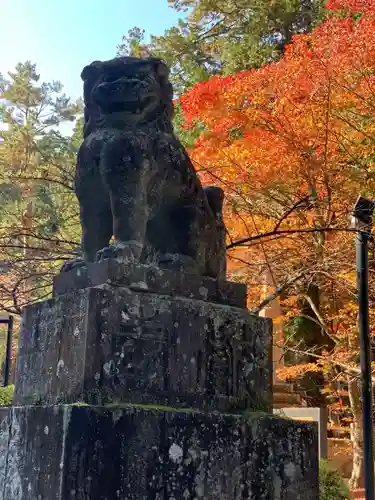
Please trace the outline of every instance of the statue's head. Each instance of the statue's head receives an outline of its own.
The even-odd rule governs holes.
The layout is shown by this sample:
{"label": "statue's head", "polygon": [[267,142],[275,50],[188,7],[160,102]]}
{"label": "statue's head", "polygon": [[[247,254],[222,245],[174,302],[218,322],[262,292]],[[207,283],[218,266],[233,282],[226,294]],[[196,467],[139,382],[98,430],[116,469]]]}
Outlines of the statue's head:
{"label": "statue's head", "polygon": [[135,122],[140,124],[160,120],[161,129],[171,127],[170,123],[173,111],[172,99],[173,95],[172,87],[168,80],[169,71],[167,67],[161,60],[152,58],[148,59],[142,59],[131,57],[122,57],[103,62],[95,61],[83,69],[81,76],[84,82],[84,97],[86,108],[86,127],[95,128],[94,122],[89,126],[90,120],[98,121],[101,117],[106,122],[116,123],[119,127],[123,123]]}

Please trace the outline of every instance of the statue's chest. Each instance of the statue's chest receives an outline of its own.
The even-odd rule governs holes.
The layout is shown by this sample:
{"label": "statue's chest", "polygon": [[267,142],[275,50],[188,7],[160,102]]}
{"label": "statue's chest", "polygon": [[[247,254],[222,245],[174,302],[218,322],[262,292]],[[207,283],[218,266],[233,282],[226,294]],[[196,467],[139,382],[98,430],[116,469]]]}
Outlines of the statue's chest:
{"label": "statue's chest", "polygon": [[103,129],[89,135],[85,140],[87,148],[95,152],[102,151],[105,149],[126,149],[128,145],[133,145],[139,148],[146,147],[150,140],[150,135],[140,130],[135,129],[133,130],[123,130],[119,131],[114,129]]}

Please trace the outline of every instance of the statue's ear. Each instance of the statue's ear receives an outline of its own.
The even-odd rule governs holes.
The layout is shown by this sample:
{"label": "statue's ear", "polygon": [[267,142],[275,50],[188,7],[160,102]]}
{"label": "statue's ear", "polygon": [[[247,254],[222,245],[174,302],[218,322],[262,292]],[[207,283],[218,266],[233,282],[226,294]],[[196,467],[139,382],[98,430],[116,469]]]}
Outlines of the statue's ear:
{"label": "statue's ear", "polygon": [[169,69],[167,65],[161,60],[157,59],[154,60],[155,67],[155,71],[158,77],[163,81],[164,81],[168,80],[169,74]]}
{"label": "statue's ear", "polygon": [[95,61],[88,65],[82,70],[81,75],[81,79],[85,81],[94,78],[95,76],[99,71],[102,64],[100,61]]}

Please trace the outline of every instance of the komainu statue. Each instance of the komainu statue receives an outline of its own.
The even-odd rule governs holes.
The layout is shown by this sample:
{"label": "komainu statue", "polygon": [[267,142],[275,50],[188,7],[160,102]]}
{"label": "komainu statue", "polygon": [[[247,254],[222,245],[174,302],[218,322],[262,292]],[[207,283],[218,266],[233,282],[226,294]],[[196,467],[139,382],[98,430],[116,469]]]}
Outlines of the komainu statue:
{"label": "komainu statue", "polygon": [[173,91],[168,79],[168,68],[162,61],[155,59],[140,59],[132,57],[124,57],[103,62],[95,61],[83,69],[85,113],[84,140],[78,152],[75,185],[75,191],[79,201],[82,230],[82,257],[65,264],[62,270],[66,271],[76,266],[111,257],[131,262],[152,263],[161,266],[180,266],[205,276],[221,279],[225,277],[225,229],[222,218],[223,191],[216,187],[203,188],[187,153],[174,134],[171,121],[173,113]]}

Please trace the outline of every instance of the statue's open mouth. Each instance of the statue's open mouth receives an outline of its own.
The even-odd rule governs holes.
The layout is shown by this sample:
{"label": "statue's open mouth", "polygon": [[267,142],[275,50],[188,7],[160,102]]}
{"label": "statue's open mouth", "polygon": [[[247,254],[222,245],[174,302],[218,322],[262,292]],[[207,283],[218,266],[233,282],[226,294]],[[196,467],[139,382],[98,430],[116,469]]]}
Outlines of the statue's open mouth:
{"label": "statue's open mouth", "polygon": [[122,77],[112,81],[103,82],[93,89],[92,96],[93,101],[106,113],[125,112],[130,112],[134,113],[140,111],[150,105],[155,99],[156,95],[149,83],[138,79],[130,79]]}
{"label": "statue's open mouth", "polygon": [[104,113],[108,114],[125,112],[130,113],[136,113],[141,112],[147,108],[155,99],[154,97],[145,97],[137,99],[139,100],[135,101],[131,101],[125,100],[120,101],[116,99],[112,100],[107,99],[102,101],[96,100],[96,102]]}

